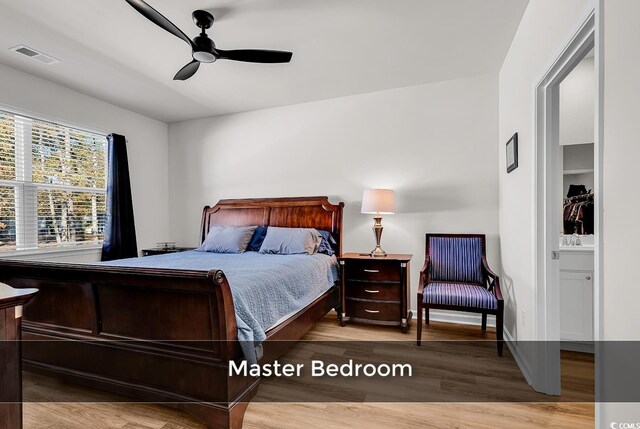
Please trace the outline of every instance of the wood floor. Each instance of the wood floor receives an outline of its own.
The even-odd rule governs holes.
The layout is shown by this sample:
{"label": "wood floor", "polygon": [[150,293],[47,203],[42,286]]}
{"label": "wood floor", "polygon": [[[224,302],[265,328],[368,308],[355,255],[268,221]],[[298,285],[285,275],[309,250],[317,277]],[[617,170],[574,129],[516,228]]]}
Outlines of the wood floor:
{"label": "wood floor", "polygon": [[[251,402],[245,416],[244,429],[271,428],[364,428],[368,429],[387,428],[502,428],[583,428],[594,427],[593,382],[593,355],[562,352],[562,375],[563,399],[576,402],[460,403],[290,403]],[[26,402],[24,406],[25,429],[83,429],[87,428],[156,429],[201,429],[205,427],[184,413],[161,406],[121,402],[121,398],[102,392],[60,382],[48,377],[25,373],[24,382],[24,394]],[[309,340],[402,340],[415,339],[415,325],[405,336],[396,329],[351,325],[341,328],[336,324],[335,314],[330,314],[304,337]],[[434,322],[423,331],[423,341],[438,340],[494,340],[493,330],[483,334],[478,327]],[[497,361],[512,380],[509,387],[535,396],[515,367],[515,363],[505,347],[505,357]],[[277,381],[267,380],[262,382],[258,395],[263,400],[271,399],[278,389]]]}

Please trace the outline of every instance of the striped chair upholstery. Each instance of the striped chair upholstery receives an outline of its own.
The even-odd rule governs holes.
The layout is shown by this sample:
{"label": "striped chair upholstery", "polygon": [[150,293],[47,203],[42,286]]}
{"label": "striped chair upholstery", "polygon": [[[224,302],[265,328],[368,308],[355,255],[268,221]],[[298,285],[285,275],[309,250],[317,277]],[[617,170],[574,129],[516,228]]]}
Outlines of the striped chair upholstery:
{"label": "striped chair upholstery", "polygon": [[473,283],[481,284],[483,280],[482,269],[482,261],[483,251],[481,238],[477,237],[431,237],[429,242],[431,263],[431,281]]}
{"label": "striped chair upholstery", "polygon": [[477,285],[453,283],[431,283],[424,288],[423,295],[423,302],[429,304],[451,305],[462,307],[469,307],[483,309],[496,310],[498,305],[496,297],[484,287]]}
{"label": "striped chair upholstery", "polygon": [[500,288],[500,279],[489,267],[485,257],[486,236],[482,234],[450,234],[426,233],[425,264],[420,274],[417,298],[417,344],[421,345],[422,327],[423,320],[429,325],[430,309],[453,310],[478,313],[482,314],[481,323],[481,330],[486,332],[488,315],[496,315],[496,338],[499,357],[503,355],[504,337],[504,301]]}

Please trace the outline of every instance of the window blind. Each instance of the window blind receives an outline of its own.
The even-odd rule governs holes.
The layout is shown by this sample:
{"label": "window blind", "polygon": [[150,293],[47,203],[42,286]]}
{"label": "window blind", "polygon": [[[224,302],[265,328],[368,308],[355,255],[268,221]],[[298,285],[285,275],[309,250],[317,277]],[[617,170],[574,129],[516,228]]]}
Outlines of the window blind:
{"label": "window blind", "polygon": [[0,110],[0,252],[5,251],[96,244],[102,242],[105,222],[106,202],[106,136],[92,132]]}

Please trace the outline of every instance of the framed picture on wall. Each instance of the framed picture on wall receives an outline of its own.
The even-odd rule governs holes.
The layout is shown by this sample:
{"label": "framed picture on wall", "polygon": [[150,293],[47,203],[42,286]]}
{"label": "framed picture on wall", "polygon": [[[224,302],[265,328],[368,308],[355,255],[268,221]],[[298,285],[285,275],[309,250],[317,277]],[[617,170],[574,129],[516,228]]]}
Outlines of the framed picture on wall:
{"label": "framed picture on wall", "polygon": [[506,158],[507,174],[514,170],[518,167],[518,135],[516,132],[506,144]]}

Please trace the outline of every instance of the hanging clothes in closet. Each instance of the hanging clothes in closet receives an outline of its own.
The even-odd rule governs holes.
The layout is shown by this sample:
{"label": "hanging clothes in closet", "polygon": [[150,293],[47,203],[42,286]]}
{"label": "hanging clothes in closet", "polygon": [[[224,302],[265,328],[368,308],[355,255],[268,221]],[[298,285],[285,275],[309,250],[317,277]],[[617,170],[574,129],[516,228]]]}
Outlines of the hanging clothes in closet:
{"label": "hanging clothes in closet", "polygon": [[586,189],[585,185],[570,185],[567,196],[564,200],[563,211],[563,216],[564,234],[571,234],[576,233],[580,235],[589,235],[594,233],[594,194]]}

